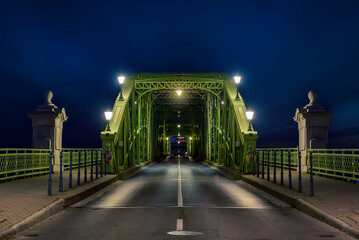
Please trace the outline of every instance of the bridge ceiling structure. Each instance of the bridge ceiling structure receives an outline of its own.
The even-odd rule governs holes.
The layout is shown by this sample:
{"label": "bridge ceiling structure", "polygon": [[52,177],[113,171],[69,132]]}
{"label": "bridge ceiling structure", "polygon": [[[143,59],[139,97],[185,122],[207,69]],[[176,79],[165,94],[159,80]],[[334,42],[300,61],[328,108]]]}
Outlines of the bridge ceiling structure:
{"label": "bridge ceiling structure", "polygon": [[[184,137],[187,144],[187,150],[194,158],[205,159],[222,164],[229,167],[235,168],[242,172],[247,172],[251,167],[251,163],[247,157],[247,153],[255,149],[257,136],[257,132],[248,130],[248,121],[245,116],[246,108],[242,97],[236,100],[236,88],[232,80],[224,74],[212,73],[142,73],[128,77],[122,89],[123,99],[119,95],[114,104],[113,111],[113,116],[109,124],[111,130],[101,132],[101,137],[104,149],[110,150],[113,154],[113,161],[111,165],[111,170],[117,172],[142,162],[150,160],[160,156],[171,154],[170,146],[172,137],[179,136]],[[179,89],[181,94],[176,94]]]}

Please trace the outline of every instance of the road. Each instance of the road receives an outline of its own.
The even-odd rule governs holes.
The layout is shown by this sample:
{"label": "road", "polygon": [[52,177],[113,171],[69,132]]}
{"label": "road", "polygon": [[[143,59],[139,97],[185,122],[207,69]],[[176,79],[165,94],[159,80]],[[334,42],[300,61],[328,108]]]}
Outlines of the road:
{"label": "road", "polygon": [[88,198],[46,219],[20,234],[15,239],[74,239],[78,240],[101,239],[175,239],[254,239],[258,240],[281,239],[353,239],[343,233],[327,225],[301,213],[282,202],[242,182],[229,180],[207,165],[182,158],[172,158],[152,165],[127,181],[119,181]]}

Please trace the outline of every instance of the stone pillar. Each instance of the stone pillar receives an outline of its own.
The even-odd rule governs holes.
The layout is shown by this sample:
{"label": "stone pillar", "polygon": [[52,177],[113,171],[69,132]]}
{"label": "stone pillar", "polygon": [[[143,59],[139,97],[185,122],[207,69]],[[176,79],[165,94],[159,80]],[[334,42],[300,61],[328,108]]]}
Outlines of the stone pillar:
{"label": "stone pillar", "polygon": [[310,101],[305,107],[301,108],[297,108],[293,120],[298,123],[299,137],[299,150],[301,153],[301,159],[302,171],[307,171],[306,154],[306,149],[323,149],[328,148],[328,135],[329,121],[333,115],[329,110],[325,109],[317,103],[318,94],[311,91],[307,94]]}
{"label": "stone pillar", "polygon": [[32,120],[33,133],[32,148],[45,149],[51,148],[53,152],[53,169],[55,172],[59,171],[60,159],[60,152],[62,148],[62,138],[63,122],[67,120],[66,112],[64,108],[60,108],[55,105],[51,102],[52,96],[53,98],[53,94],[50,90],[49,92],[45,94],[45,102],[34,110],[31,111],[28,115]]}

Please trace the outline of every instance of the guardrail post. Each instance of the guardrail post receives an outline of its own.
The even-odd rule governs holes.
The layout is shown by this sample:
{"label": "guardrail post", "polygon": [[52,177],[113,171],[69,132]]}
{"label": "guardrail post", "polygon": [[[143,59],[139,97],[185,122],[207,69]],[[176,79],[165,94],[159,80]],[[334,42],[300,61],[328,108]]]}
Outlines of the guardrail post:
{"label": "guardrail post", "polygon": [[274,159],[274,163],[273,178],[273,182],[276,183],[276,150],[274,150],[273,155]]}
{"label": "guardrail post", "polygon": [[284,168],[283,164],[284,166],[283,161],[283,150],[281,150],[281,178],[280,185],[283,186],[284,185],[283,174],[284,170],[282,169]]}
{"label": "guardrail post", "polygon": [[258,179],[259,177],[259,151],[257,151],[256,159],[256,163],[257,173],[256,171],[257,174]]}
{"label": "guardrail post", "polygon": [[71,190],[72,186],[72,159],[73,161],[72,157],[73,151],[70,150],[70,159],[69,174],[69,187]]}
{"label": "guardrail post", "polygon": [[90,180],[93,181],[93,150],[91,150],[91,171]]}
{"label": "guardrail post", "polygon": [[252,175],[255,176],[255,153],[257,152],[253,151],[252,167]]}
{"label": "guardrail post", "polygon": [[60,151],[60,166],[59,181],[59,192],[63,192],[63,167],[62,169],[63,163],[63,153],[64,152]]}
{"label": "guardrail post", "polygon": [[267,153],[267,181],[270,181],[270,166],[269,162],[270,154],[270,150],[268,150]]}
{"label": "guardrail post", "polygon": [[262,152],[262,179],[264,179],[264,149]]}
{"label": "guardrail post", "polygon": [[288,154],[288,161],[289,169],[288,167],[289,173],[288,171],[289,176],[288,174],[289,178],[289,189],[292,189],[292,180],[291,165],[291,152],[289,149]]}
{"label": "guardrail post", "polygon": [[77,185],[80,185],[80,176],[81,162],[81,150],[79,150],[78,153],[78,174],[77,181]]}
{"label": "guardrail post", "polygon": [[85,150],[84,153],[84,183],[87,183],[87,150]]}
{"label": "guardrail post", "polygon": [[50,151],[49,158],[49,171],[48,186],[48,196],[52,196],[52,151]]}
{"label": "guardrail post", "polygon": [[301,153],[298,149],[298,172],[299,170],[298,177],[298,192],[301,193],[302,193],[302,182],[301,167]]}
{"label": "guardrail post", "polygon": [[313,171],[312,156],[312,152],[311,150],[309,156],[310,172],[310,191],[309,195],[312,196],[314,196],[313,175]]}
{"label": "guardrail post", "polygon": [[98,179],[98,150],[96,150],[96,179]]}

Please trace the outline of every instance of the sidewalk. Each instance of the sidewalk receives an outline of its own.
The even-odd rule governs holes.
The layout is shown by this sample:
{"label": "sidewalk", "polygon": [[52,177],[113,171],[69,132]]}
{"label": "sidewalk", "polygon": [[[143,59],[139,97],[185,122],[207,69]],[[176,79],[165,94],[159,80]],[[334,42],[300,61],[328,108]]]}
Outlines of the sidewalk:
{"label": "sidewalk", "polygon": [[302,187],[303,193],[298,193],[298,172],[292,170],[292,184],[293,190],[288,188],[289,184],[288,170],[284,170],[283,178],[284,186],[280,186],[280,169],[276,169],[276,179],[277,183],[273,183],[273,168],[270,168],[270,181],[267,181],[267,166],[265,169],[264,180],[260,173],[259,176],[245,175],[240,176],[235,171],[224,168],[218,165],[212,164],[222,171],[228,177],[241,180],[258,188],[284,201],[299,210],[317,219],[335,227],[359,239],[359,184],[317,176],[313,176],[314,190],[314,196],[309,196],[310,174],[302,174]]}
{"label": "sidewalk", "polygon": [[69,189],[69,171],[63,172],[63,192],[59,192],[59,174],[52,174],[52,196],[47,196],[48,190],[48,175],[39,176],[0,184],[0,239],[4,239],[16,234],[47,217],[59,211],[68,206],[80,201],[98,191],[120,179],[126,179],[137,173],[148,166],[150,162],[125,170],[121,175],[109,174],[101,178],[99,173],[97,180],[94,172],[93,177],[93,181],[90,180],[90,167],[87,168],[87,183],[84,183],[84,169],[81,169],[80,178],[80,185],[77,185],[77,169],[73,169],[72,184],[73,188]]}

